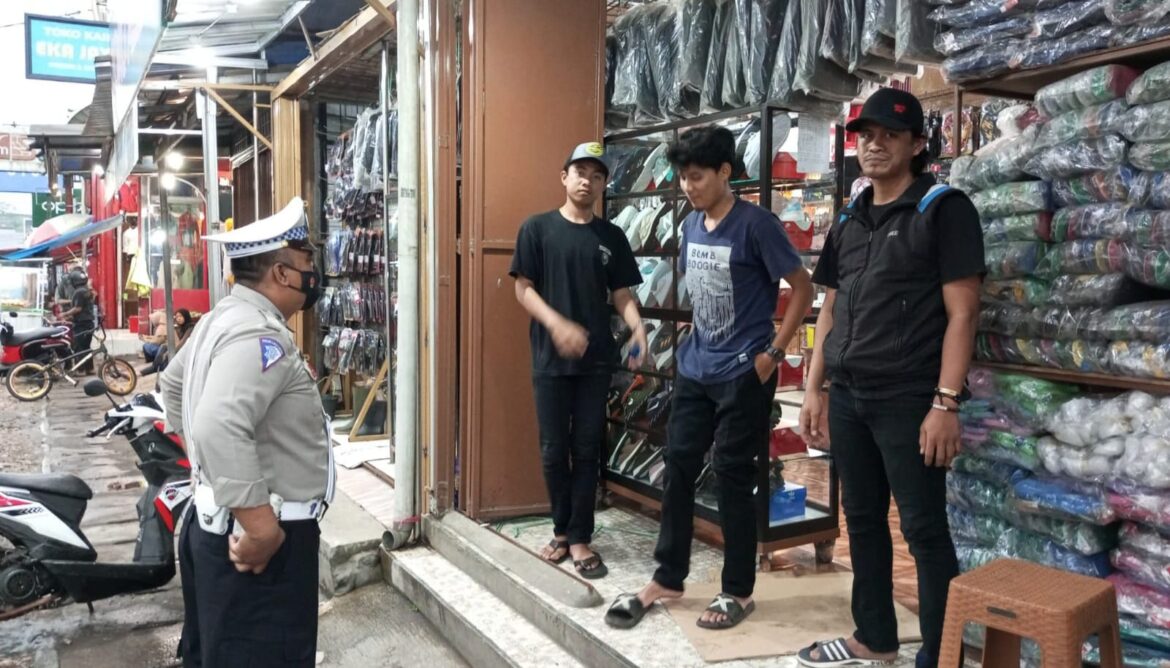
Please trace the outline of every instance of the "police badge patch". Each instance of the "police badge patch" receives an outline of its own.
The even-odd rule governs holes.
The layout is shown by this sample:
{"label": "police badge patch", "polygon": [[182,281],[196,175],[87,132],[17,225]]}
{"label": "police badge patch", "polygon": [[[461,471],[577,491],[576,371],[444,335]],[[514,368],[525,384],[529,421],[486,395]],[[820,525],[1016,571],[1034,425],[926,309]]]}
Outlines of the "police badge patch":
{"label": "police badge patch", "polygon": [[285,353],[280,343],[274,339],[262,336],[259,340],[261,349],[262,361],[262,373],[268,370],[284,357]]}

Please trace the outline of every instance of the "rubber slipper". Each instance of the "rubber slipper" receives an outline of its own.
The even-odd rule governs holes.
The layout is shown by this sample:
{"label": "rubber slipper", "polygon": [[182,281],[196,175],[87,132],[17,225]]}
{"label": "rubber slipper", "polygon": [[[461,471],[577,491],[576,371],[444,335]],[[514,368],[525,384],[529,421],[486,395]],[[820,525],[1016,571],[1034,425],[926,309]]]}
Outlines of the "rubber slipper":
{"label": "rubber slipper", "polygon": [[583,560],[575,560],[573,564],[578,574],[582,577],[589,580],[599,579],[608,575],[608,569],[599,554],[595,553],[593,555]]}
{"label": "rubber slipper", "polygon": [[630,629],[636,626],[648,612],[648,608],[643,605],[637,595],[627,593],[619,596],[606,612],[605,621],[611,627],[622,629]]}
{"label": "rubber slipper", "polygon": [[550,563],[558,565],[566,561],[570,556],[570,547],[568,541],[558,541],[554,538],[548,543],[548,547],[554,548],[550,554],[554,553],[558,550],[565,550],[558,559],[551,559],[541,556],[541,558]]}
{"label": "rubber slipper", "polygon": [[698,626],[706,629],[719,630],[732,628],[740,623],[756,609],[754,601],[749,602],[745,608],[735,598],[727,594],[720,593],[705,610],[724,615],[725,619],[721,621],[705,621],[700,618],[697,622]]}
{"label": "rubber slipper", "polygon": [[[844,666],[889,666],[894,664],[890,661],[863,658],[858,656],[850,650],[844,638],[839,638],[825,643],[816,643],[800,651],[797,656],[799,663],[810,668],[832,668]],[[812,652],[819,648],[821,652],[821,659],[812,659]]]}

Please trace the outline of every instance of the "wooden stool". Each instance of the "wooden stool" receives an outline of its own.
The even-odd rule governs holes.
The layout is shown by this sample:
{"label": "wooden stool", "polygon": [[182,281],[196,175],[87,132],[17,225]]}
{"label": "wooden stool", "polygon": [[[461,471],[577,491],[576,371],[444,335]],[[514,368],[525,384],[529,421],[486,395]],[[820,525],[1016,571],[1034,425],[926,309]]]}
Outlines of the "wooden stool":
{"label": "wooden stool", "polygon": [[1042,665],[1046,668],[1077,668],[1081,667],[1082,645],[1087,636],[1098,633],[1102,668],[1122,668],[1121,649],[1116,597],[1113,585],[1105,580],[1072,574],[1024,561],[1003,559],[960,576],[951,581],[939,664],[941,668],[959,667],[965,625],[972,622],[985,625],[987,629],[982,665],[986,668],[1018,667],[1020,663],[1020,639],[1026,637],[1035,640],[1042,650]]}

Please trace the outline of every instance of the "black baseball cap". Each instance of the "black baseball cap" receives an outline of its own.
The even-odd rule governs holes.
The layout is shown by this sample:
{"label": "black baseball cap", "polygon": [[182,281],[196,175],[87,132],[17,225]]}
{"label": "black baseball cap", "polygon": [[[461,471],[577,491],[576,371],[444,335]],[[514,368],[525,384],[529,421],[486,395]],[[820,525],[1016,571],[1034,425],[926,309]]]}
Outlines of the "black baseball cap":
{"label": "black baseball cap", "polygon": [[610,175],[610,169],[605,157],[605,153],[604,146],[597,142],[587,142],[577,145],[564,164],[564,170],[568,170],[569,165],[582,161],[590,161],[600,166],[607,179]]}
{"label": "black baseball cap", "polygon": [[891,88],[881,88],[867,99],[859,116],[847,124],[846,130],[850,132],[860,131],[869,122],[885,128],[897,131],[910,131],[916,136],[925,136],[925,124],[924,113],[920,101],[911,93]]}

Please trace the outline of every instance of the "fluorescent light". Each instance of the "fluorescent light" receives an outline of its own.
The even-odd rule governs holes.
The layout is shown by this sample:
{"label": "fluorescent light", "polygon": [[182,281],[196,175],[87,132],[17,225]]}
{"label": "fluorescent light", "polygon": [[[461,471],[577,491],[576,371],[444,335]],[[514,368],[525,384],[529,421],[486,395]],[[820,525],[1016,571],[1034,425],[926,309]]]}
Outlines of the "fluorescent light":
{"label": "fluorescent light", "polygon": [[160,176],[160,185],[168,191],[172,191],[175,187],[177,183],[175,175],[170,173],[165,173]]}
{"label": "fluorescent light", "polygon": [[171,151],[166,154],[164,161],[167,167],[172,170],[180,170],[185,161],[185,157],[182,154],[175,151]]}

